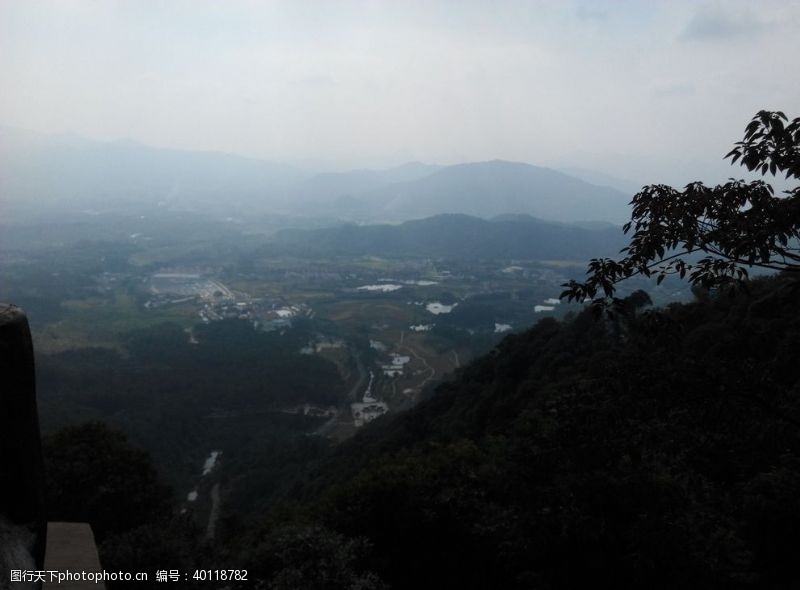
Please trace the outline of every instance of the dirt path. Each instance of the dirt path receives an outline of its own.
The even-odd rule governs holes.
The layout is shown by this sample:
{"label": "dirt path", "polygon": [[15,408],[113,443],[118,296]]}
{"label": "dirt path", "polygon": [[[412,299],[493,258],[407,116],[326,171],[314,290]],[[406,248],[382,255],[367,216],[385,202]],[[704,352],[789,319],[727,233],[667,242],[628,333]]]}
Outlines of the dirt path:
{"label": "dirt path", "polygon": [[360,356],[357,351],[353,351],[356,363],[358,374],[358,379],[348,393],[345,401],[334,416],[333,416],[313,432],[314,435],[326,437],[330,436],[342,422],[347,422],[347,420],[340,421],[340,417],[345,416],[350,417],[350,403],[360,401],[361,398],[360,393],[364,386],[367,377],[367,373]]}
{"label": "dirt path", "polygon": [[367,375],[364,365],[358,352],[354,351],[357,368],[359,376],[357,381],[348,394],[348,399],[353,402],[360,401],[359,391],[363,388]]}
{"label": "dirt path", "polygon": [[219,517],[220,507],[220,483],[215,483],[211,489],[210,495],[211,501],[211,509],[209,515],[206,533],[206,539],[213,540],[215,536],[216,523]]}
{"label": "dirt path", "polygon": [[436,371],[433,367],[429,365],[426,359],[418,354],[410,345],[403,345],[401,348],[408,351],[414,358],[420,361],[430,373],[422,382],[418,387],[420,391],[435,377]]}

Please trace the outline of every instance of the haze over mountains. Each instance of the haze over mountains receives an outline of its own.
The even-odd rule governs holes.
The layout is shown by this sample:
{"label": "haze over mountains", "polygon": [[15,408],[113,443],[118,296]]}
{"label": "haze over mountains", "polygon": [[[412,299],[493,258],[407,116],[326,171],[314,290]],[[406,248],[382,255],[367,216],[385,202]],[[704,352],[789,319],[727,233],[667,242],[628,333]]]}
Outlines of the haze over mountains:
{"label": "haze over mountains", "polygon": [[530,215],[544,220],[570,223],[581,221],[624,222],[631,196],[608,186],[598,186],[556,170],[500,160],[443,166],[414,162],[384,170],[357,170],[316,174],[287,165],[220,153],[154,148],[130,141],[100,142],[69,135],[52,136],[0,126],[0,201],[35,206],[45,200],[49,206],[109,207],[129,200],[175,208],[229,212],[239,215],[271,213],[322,217],[361,222],[399,222],[448,213],[464,214],[487,219],[506,214]]}
{"label": "haze over mountains", "polygon": [[567,222],[589,220],[619,222],[625,219],[629,197],[611,188],[595,186],[551,169],[533,166],[528,164],[495,160],[495,161],[464,164],[449,166],[419,180],[391,185],[363,195],[363,202],[378,204],[389,218],[409,219],[447,213],[460,213],[487,218],[505,214],[527,214],[543,219]]}
{"label": "haze over mountains", "polygon": [[0,197],[4,200],[47,200],[48,205],[68,200],[110,202],[126,199],[188,202],[218,199],[225,194],[254,199],[304,177],[302,172],[289,166],[221,153],[187,151],[155,148],[131,141],[99,142],[72,135],[48,135],[0,126]]}
{"label": "haze over mountains", "polygon": [[425,164],[418,162],[410,162],[400,166],[383,170],[364,169],[341,172],[325,172],[313,175],[290,189],[290,194],[293,200],[314,202],[323,205],[328,205],[332,202],[337,202],[350,196],[376,190],[389,184],[413,181],[423,178],[443,168],[442,166]]}

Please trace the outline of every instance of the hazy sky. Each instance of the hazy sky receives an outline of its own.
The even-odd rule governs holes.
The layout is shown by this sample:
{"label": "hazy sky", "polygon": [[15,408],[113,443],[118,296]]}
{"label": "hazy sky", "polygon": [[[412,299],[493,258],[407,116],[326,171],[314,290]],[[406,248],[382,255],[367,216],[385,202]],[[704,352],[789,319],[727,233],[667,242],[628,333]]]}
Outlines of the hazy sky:
{"label": "hazy sky", "polygon": [[114,1],[64,0],[0,0],[0,124],[48,132],[71,132],[97,139],[130,138],[158,146],[225,151],[282,161],[321,160],[340,165],[388,165],[410,160],[445,163],[501,158],[547,165],[581,165],[646,182],[687,180],[728,171],[719,163],[752,115],[761,108],[781,109],[800,117],[800,2],[785,0],[697,2],[668,1],[564,2],[452,0],[339,1],[149,0]]}

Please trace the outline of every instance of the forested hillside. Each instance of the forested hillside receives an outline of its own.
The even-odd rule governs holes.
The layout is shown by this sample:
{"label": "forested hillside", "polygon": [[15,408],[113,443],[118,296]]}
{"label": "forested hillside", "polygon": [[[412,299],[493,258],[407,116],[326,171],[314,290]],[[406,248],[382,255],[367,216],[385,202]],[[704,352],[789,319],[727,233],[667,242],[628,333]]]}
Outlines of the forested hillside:
{"label": "forested hillside", "polygon": [[524,334],[508,336],[495,351],[463,369],[414,410],[375,422],[301,478],[284,501],[265,513],[243,515],[243,525],[229,530],[232,551],[272,588],[418,588],[422,579],[429,587],[464,588],[646,587],[651,588],[789,588],[797,578],[794,556],[800,540],[800,369],[795,356],[800,339],[800,285],[791,277],[753,281],[732,296],[697,291],[698,301],[661,310],[643,308],[646,297],[631,297],[612,319],[597,319],[590,308],[567,323],[545,318]]}
{"label": "forested hillside", "polygon": [[[683,191],[651,184],[635,195],[622,259],[591,258],[584,280],[560,278],[561,298],[577,304],[504,339],[490,352],[463,366],[447,328],[475,337],[478,325],[497,334],[512,329],[490,304],[518,305],[528,286],[498,291],[512,273],[553,290],[556,273],[494,259],[473,286],[477,257],[469,261],[469,272],[454,262],[409,259],[401,266],[367,255],[352,267],[256,265],[264,250],[256,250],[238,281],[231,264],[225,279],[246,288],[260,267],[273,290],[280,279],[292,288],[251,298],[197,273],[154,273],[149,281],[190,277],[199,284],[178,282],[184,290],[228,297],[236,312],[204,304],[201,324],[155,323],[112,340],[114,347],[57,351],[39,358],[44,424],[100,417],[130,432],[132,443],[150,448],[157,467],[118,434],[97,423],[73,428],[45,440],[50,520],[87,520],[98,532],[104,566],[113,570],[162,563],[168,554],[188,570],[210,562],[247,570],[247,582],[234,586],[277,589],[548,588],[796,588],[795,554],[800,542],[800,313],[798,187],[779,196],[766,181],[732,181],[712,187],[692,182]],[[729,155],[751,169],[799,178],[800,120],[761,110]],[[452,215],[396,226],[320,231],[325,251],[353,241],[370,251],[380,234],[395,235],[386,247],[407,247],[404,232],[430,236],[425,249],[470,243],[462,227],[506,227],[525,220],[507,217],[490,222]],[[674,275],[689,282],[694,301],[655,307],[646,291],[616,291],[620,281],[636,277],[657,298],[660,283]],[[362,418],[381,386],[387,395],[408,394],[407,402]],[[177,503],[158,481],[163,475],[189,493]],[[107,271],[99,281],[106,305],[117,303]],[[315,290],[304,300],[295,280],[310,276]],[[434,369],[416,350],[435,360],[446,350],[452,359]],[[390,322],[394,322],[396,351],[377,361],[391,339]],[[394,380],[407,364],[415,389]],[[353,426],[336,438],[327,434],[348,418]],[[590,230],[547,225],[553,235]],[[137,281],[122,276],[134,301]],[[500,242],[511,232],[487,232]],[[75,473],[93,475],[74,486]],[[755,268],[772,273],[754,280]],[[431,226],[462,230],[430,231]]]}
{"label": "forested hillside", "polygon": [[569,259],[584,260],[593,256],[615,254],[625,244],[624,236],[618,226],[600,224],[597,229],[589,229],[573,225],[550,223],[525,215],[509,215],[487,220],[466,215],[448,214],[409,221],[399,224],[358,225],[352,224],[310,230],[290,229],[278,232],[276,243],[268,245],[271,250],[284,249],[308,254],[371,255],[401,257],[440,257],[460,259]]}
{"label": "forested hillside", "polygon": [[0,1],[0,313],[11,331],[0,335],[0,363],[10,367],[0,395],[0,486],[0,589],[34,586],[73,550],[94,558],[90,542],[45,543],[46,523],[79,523],[82,537],[91,530],[107,590],[182,588],[197,590],[800,590],[800,114],[790,110],[800,103],[800,0],[538,1],[254,2]]}
{"label": "forested hillside", "polygon": [[344,385],[333,363],[313,356],[297,354],[296,350],[307,342],[307,332],[301,326],[284,334],[254,331],[248,323],[238,320],[226,320],[208,325],[198,324],[193,333],[194,343],[189,341],[183,329],[173,324],[163,324],[133,332],[127,336],[125,354],[102,348],[79,349],[37,357],[43,431],[50,432],[59,427],[95,420],[106,422],[130,434],[133,441],[151,452],[161,472],[171,485],[184,487],[192,484],[198,466],[212,448],[246,448],[252,438],[265,442],[314,427],[319,420],[289,411],[302,403],[333,404],[343,393]]}

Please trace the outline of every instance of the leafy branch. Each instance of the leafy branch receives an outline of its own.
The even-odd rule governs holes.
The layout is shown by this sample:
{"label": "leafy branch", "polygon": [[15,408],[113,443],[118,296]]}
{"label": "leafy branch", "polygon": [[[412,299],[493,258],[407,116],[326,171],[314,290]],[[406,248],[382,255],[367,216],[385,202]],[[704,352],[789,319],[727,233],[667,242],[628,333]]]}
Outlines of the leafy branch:
{"label": "leafy branch", "polygon": [[[776,196],[771,185],[762,180],[748,182],[731,178],[728,182],[711,188],[698,181],[686,185],[682,191],[663,184],[646,186],[633,197],[631,220],[622,227],[625,234],[633,232],[628,246],[620,250],[624,257],[619,260],[607,258],[593,259],[589,262],[586,281],[570,280],[560,296],[570,301],[592,300],[596,304],[606,305],[613,301],[617,283],[633,276],[657,277],[658,285],[668,276],[675,275],[695,285],[711,288],[745,280],[749,269],[755,267],[787,272],[800,272],[800,186]],[[781,112],[760,111],[746,127],[744,137],[725,157],[763,175],[785,173],[786,178],[800,178],[800,117],[791,121]],[[685,258],[699,252],[707,255],[699,260]]]}

